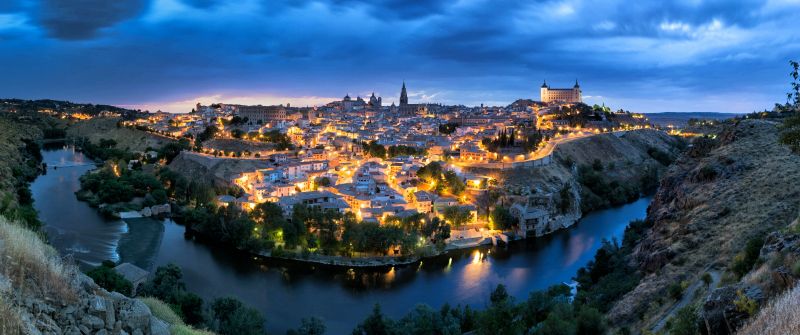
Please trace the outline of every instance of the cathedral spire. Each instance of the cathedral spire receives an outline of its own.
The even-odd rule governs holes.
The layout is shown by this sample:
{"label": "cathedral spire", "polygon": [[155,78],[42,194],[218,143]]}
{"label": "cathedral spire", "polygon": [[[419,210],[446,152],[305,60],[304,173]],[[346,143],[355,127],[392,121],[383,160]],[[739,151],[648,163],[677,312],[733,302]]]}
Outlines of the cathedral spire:
{"label": "cathedral spire", "polygon": [[404,80],[403,82],[400,98],[400,105],[407,105],[408,103],[408,99],[407,92]]}

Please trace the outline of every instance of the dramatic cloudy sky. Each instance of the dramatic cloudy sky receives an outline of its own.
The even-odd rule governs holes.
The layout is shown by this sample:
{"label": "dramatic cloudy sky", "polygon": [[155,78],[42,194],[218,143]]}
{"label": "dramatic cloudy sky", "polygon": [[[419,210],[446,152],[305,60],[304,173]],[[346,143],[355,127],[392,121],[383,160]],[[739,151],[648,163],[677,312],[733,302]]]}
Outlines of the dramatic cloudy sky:
{"label": "dramatic cloudy sky", "polygon": [[0,97],[49,98],[186,112],[196,101],[307,105],[321,104],[348,94],[364,96],[374,91],[389,102],[397,101],[402,80],[407,81],[412,101],[504,105],[518,98],[536,98],[543,78],[554,86],[570,86],[579,78],[587,101],[644,112],[691,111],[748,112],[782,102],[788,86],[788,59],[800,59],[800,0],[736,1],[667,1],[399,0],[113,0],[0,0]]}

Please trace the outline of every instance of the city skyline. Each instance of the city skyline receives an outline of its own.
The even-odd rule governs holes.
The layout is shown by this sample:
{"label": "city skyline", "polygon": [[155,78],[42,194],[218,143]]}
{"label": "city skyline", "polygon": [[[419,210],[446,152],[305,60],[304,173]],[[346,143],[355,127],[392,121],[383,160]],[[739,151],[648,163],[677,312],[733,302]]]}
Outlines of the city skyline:
{"label": "city skyline", "polygon": [[800,18],[800,1],[751,1],[734,4],[715,1],[689,1],[627,5],[622,2],[545,1],[537,4],[523,1],[486,2],[480,1],[369,2],[356,0],[275,2],[245,1],[233,5],[220,1],[138,0],[114,2],[86,1],[63,4],[53,1],[10,0],[0,5],[0,61],[4,65],[3,98],[51,98],[172,112],[188,112],[195,103],[213,103],[322,105],[346,95],[367,97],[373,92],[384,98],[384,104],[397,103],[402,80],[406,81],[411,102],[475,105],[506,105],[519,98],[538,99],[539,87],[544,79],[554,87],[571,87],[576,77],[581,82],[585,101],[640,112],[748,112],[772,107],[774,101],[784,101],[786,62],[800,50],[800,34],[791,24]]}

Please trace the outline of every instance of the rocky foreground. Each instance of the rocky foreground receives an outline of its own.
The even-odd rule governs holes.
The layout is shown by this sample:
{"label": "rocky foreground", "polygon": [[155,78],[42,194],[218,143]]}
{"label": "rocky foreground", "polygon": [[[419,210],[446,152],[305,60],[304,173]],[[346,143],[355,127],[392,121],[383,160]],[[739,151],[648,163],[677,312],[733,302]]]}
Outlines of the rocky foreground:
{"label": "rocky foreground", "polygon": [[0,216],[0,299],[0,334],[63,334],[78,335],[95,334],[170,335],[170,325],[152,315],[151,310],[140,300],[129,298],[117,292],[108,292],[97,285],[68,261],[62,260],[55,249],[46,244],[34,233]]}
{"label": "rocky foreground", "polygon": [[[800,239],[796,223],[790,225],[800,213],[800,157],[778,143],[779,122],[767,120],[744,120],[726,126],[717,138],[697,140],[662,178],[659,190],[649,208],[647,219],[653,226],[636,247],[632,260],[645,276],[636,288],[618,301],[608,315],[613,324],[638,330],[661,331],[666,320],[673,317],[679,308],[698,305],[700,325],[710,334],[731,334],[744,325],[761,305],[794,285],[800,277]],[[756,251],[754,264],[746,263],[748,244]],[[678,295],[677,300],[667,297]],[[687,296],[680,297],[682,290]]]}

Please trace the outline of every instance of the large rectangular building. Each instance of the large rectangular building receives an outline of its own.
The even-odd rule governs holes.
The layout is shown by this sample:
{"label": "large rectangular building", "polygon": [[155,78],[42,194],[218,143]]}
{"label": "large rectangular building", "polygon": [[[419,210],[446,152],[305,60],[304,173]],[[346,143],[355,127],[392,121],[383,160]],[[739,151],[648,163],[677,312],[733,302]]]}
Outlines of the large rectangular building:
{"label": "large rectangular building", "polygon": [[254,106],[239,106],[237,114],[243,118],[247,118],[252,124],[265,124],[271,122],[281,121],[286,120],[287,113],[286,112],[286,108],[281,105],[277,106],[267,106],[258,105]]}
{"label": "large rectangular building", "polygon": [[581,89],[576,79],[574,87],[569,89],[557,88],[551,88],[544,82],[540,89],[540,97],[542,102],[547,103],[578,103],[582,102]]}

